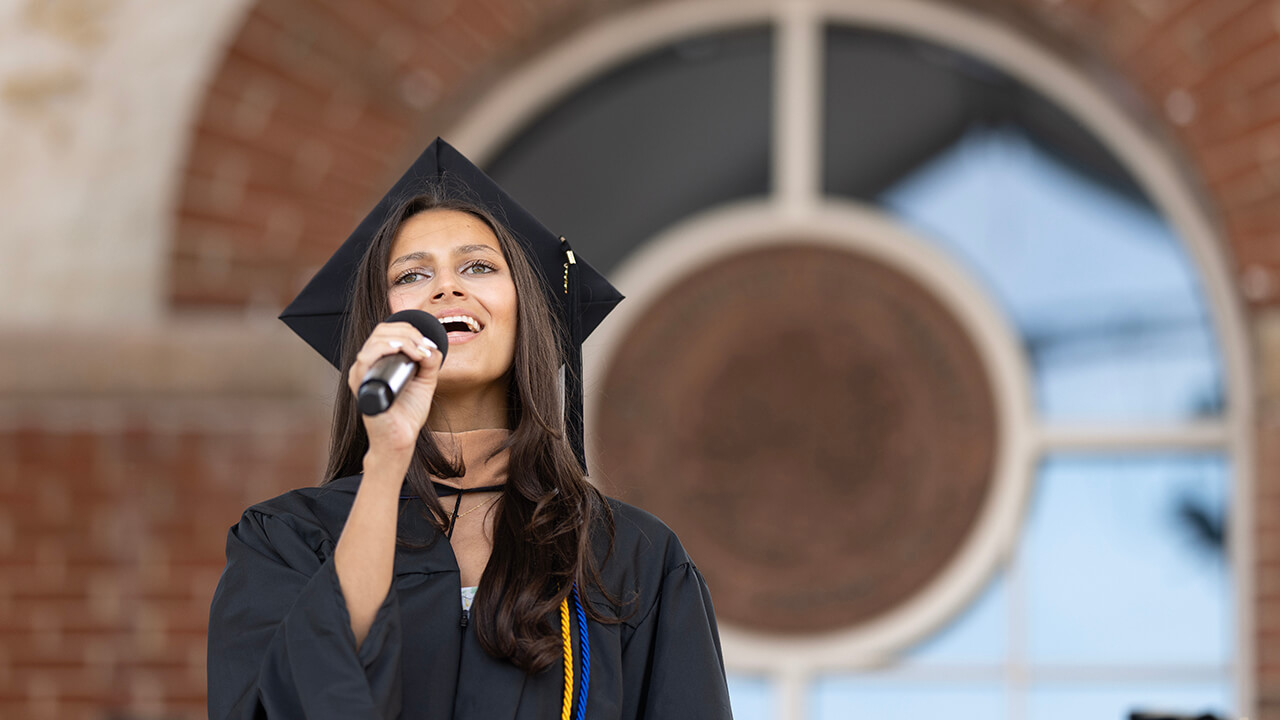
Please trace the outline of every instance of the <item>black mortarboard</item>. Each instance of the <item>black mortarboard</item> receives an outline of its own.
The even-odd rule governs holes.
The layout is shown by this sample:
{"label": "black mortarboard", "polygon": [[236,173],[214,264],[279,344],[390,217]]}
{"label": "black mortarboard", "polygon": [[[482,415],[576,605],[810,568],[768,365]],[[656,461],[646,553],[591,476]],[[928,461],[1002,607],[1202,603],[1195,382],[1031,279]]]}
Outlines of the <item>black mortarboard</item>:
{"label": "black mortarboard", "polygon": [[542,275],[552,311],[558,313],[566,332],[564,354],[567,362],[565,384],[565,421],[568,438],[585,472],[586,468],[583,438],[582,343],[623,297],[599,272],[574,253],[565,239],[551,232],[462,154],[439,138],[430,144],[279,317],[288,326],[335,366],[340,368],[341,344],[356,273],[362,256],[389,215],[403,203],[435,185],[465,186],[471,200],[478,202],[511,231],[535,269]]}

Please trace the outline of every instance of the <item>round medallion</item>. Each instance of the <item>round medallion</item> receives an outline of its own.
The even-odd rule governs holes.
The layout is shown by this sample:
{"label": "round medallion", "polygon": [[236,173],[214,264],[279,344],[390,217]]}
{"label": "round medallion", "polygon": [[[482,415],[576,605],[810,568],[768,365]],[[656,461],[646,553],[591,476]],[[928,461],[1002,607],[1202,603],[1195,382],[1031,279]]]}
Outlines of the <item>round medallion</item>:
{"label": "round medallion", "polygon": [[990,383],[974,344],[946,307],[913,280],[874,260],[827,246],[796,244],[751,250],[694,270],[655,301],[620,341],[599,393],[597,475],[606,490],[657,514],[677,532],[712,588],[718,616],[737,625],[767,632],[804,633],[846,628],[874,618],[914,595],[947,565],[974,527],[990,488],[996,449],[996,412]]}

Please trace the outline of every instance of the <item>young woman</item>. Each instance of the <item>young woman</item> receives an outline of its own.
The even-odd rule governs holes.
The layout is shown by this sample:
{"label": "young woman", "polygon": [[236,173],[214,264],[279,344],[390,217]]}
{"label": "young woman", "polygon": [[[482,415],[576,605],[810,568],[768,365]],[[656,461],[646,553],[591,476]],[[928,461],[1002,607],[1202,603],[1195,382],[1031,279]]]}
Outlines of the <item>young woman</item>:
{"label": "young woman", "polygon": [[[252,506],[228,535],[227,564],[212,604],[209,640],[209,709],[211,718],[634,719],[730,718],[730,711],[711,599],[702,578],[674,534],[652,515],[600,495],[583,476],[577,355],[581,341],[621,297],[454,149],[437,139],[288,310],[294,329],[344,370],[326,482]],[[353,396],[374,361],[397,352],[411,357],[419,369],[385,413],[360,416]],[[438,318],[448,332],[447,356],[411,324],[378,321],[405,308],[423,310]],[[569,396],[561,406],[561,366]]]}

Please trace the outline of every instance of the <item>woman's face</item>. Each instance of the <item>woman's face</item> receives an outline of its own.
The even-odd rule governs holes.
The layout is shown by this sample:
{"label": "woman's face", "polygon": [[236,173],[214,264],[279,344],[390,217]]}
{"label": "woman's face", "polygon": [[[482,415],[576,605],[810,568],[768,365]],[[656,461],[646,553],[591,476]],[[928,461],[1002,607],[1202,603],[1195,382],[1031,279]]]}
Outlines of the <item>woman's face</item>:
{"label": "woman's face", "polygon": [[408,309],[421,309],[435,316],[445,327],[449,340],[447,358],[439,373],[438,389],[443,392],[461,392],[499,383],[505,385],[514,357],[517,322],[517,295],[511,272],[494,233],[482,220],[466,212],[437,208],[414,215],[402,225],[393,242],[387,274],[389,306],[392,312]]}

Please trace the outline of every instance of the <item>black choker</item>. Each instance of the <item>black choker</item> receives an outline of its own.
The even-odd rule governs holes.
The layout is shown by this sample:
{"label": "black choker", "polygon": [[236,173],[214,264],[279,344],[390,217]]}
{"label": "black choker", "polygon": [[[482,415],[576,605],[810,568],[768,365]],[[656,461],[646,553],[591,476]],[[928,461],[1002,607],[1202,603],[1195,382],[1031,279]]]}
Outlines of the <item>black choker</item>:
{"label": "black choker", "polygon": [[459,488],[432,481],[432,483],[439,497],[445,497],[457,494],[458,495],[470,493],[499,491],[505,488],[504,484],[493,485],[473,488]]}
{"label": "black choker", "polygon": [[[453,529],[459,516],[460,505],[463,494],[502,491],[506,486],[502,484],[470,488],[459,488],[432,481],[433,486],[439,497],[457,496],[456,498],[445,537],[451,539]],[[417,497],[414,495],[402,495],[400,499],[411,499]]]}

